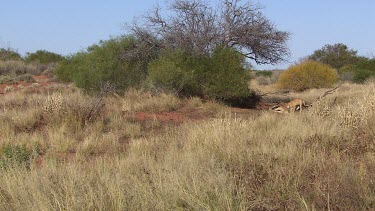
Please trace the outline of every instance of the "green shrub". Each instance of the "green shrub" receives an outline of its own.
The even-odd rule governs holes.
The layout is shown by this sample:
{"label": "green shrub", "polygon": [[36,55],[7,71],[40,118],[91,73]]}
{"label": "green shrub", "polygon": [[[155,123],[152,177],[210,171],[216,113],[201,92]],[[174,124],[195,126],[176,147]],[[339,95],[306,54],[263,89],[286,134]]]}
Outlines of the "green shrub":
{"label": "green shrub", "polygon": [[314,51],[314,53],[308,57],[308,59],[330,65],[332,67],[338,69],[346,65],[354,65],[359,62],[367,60],[367,58],[361,57],[357,55],[357,51],[350,49],[347,45],[340,43],[335,43],[337,44],[329,45],[329,44],[322,47],[321,49]]}
{"label": "green shrub", "polygon": [[250,95],[250,91],[248,87],[248,84],[250,80],[250,76],[243,66],[245,58],[243,56],[233,49],[227,48],[219,48],[215,50],[215,51],[208,65],[208,74],[203,72],[203,77],[206,76],[207,83],[204,87],[204,94],[210,97],[217,99],[228,99],[245,97]]}
{"label": "green shrub", "polygon": [[67,82],[73,82],[73,78],[75,74],[78,74],[82,66],[84,65],[83,62],[85,58],[87,53],[81,52],[79,52],[74,55],[70,56],[67,57],[67,59],[62,61],[58,64],[55,72],[57,77],[60,81]]}
{"label": "green shrub", "polygon": [[359,62],[355,67],[356,69],[354,73],[354,77],[353,80],[358,83],[362,83],[364,82],[368,79],[375,76],[375,59],[371,59],[371,60]]}
{"label": "green shrub", "polygon": [[64,57],[59,54],[58,54],[44,50],[39,50],[33,53],[27,53],[26,57],[25,58],[25,62],[28,63],[46,64],[53,63],[57,63],[65,59],[64,58]]}
{"label": "green shrub", "polygon": [[283,89],[289,89],[299,91],[301,91],[312,88],[318,88],[329,87],[333,85],[337,81],[338,77],[335,69],[334,69],[328,65],[317,62],[311,61],[307,61],[302,63],[295,65],[291,67],[280,75],[278,82],[279,87]]}
{"label": "green shrub", "polygon": [[[180,95],[202,95],[202,89],[200,81],[202,79],[197,77],[199,75],[198,71],[203,71],[200,69],[205,69],[205,66],[203,62],[203,58],[199,59],[177,50],[178,51],[167,51],[163,52],[160,58],[150,63],[149,68],[149,78],[156,87],[170,91],[171,91]],[[189,68],[189,64],[194,63],[195,60],[201,60],[201,63],[195,62],[194,67],[192,64]]]}
{"label": "green shrub", "polygon": [[192,55],[178,50],[163,52],[159,59],[152,62],[149,66],[149,79],[158,87],[172,91],[184,96],[201,96],[222,100],[240,97],[249,96],[250,92],[247,84],[250,79],[249,75],[243,66],[244,57],[234,50],[227,48],[217,48],[210,57],[201,55]]}
{"label": "green shrub", "polygon": [[8,49],[0,48],[0,61],[15,60],[22,60],[22,58],[20,54],[10,49]]}
{"label": "green shrub", "polygon": [[11,167],[20,166],[28,168],[30,167],[31,155],[32,155],[31,150],[26,149],[26,145],[18,146],[16,145],[6,144],[3,146],[2,153],[0,159],[0,169],[7,169]]}
{"label": "green shrub", "polygon": [[140,85],[146,77],[147,71],[147,62],[122,58],[124,54],[136,46],[136,40],[132,37],[128,36],[123,37],[113,38],[107,41],[102,41],[98,44],[89,47],[86,52],[80,52],[63,61],[57,66],[56,73],[58,79],[67,82],[72,81],[79,87],[89,91],[98,91],[102,85],[109,83],[113,85],[118,89],[123,90],[129,87],[136,87]]}

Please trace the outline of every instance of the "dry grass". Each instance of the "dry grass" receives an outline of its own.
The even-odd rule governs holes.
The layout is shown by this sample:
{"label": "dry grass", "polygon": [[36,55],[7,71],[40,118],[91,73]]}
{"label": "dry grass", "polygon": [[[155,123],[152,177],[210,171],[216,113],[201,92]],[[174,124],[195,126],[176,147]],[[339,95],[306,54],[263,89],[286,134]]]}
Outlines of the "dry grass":
{"label": "dry grass", "polygon": [[[80,93],[56,93],[46,96],[14,93],[4,96],[0,104],[0,142],[16,145],[25,144],[39,155],[30,157],[31,163],[30,168],[20,167],[7,168],[0,171],[0,210],[284,210],[375,210],[375,101],[375,85],[370,83],[365,85],[346,84],[334,94],[328,96],[300,114],[284,115],[263,111],[261,115],[252,117],[233,116],[229,113],[220,115],[216,118],[193,122],[187,122],[178,126],[167,128],[162,132],[149,135],[141,123],[131,120],[123,110],[128,107],[133,111],[145,110],[159,112],[181,108],[181,100],[170,96],[152,96],[134,91],[122,98],[109,97],[105,99],[106,104],[91,121],[87,121],[87,112],[93,102],[91,98]],[[325,90],[311,90],[297,95],[305,99],[314,99]],[[190,99],[185,106],[210,109],[207,105],[198,99]],[[37,160],[42,156],[44,161],[42,167]],[[59,159],[63,153],[65,160]]]}
{"label": "dry grass", "polygon": [[34,65],[28,64],[26,64],[22,61],[15,61],[9,60],[11,61],[0,61],[0,75],[19,75],[26,74],[39,75],[42,71],[38,69],[38,67]]}
{"label": "dry grass", "polygon": [[159,93],[161,94],[155,95],[151,94],[150,92],[146,92],[132,89],[126,92],[123,99],[122,108],[123,111],[130,111],[134,112],[137,111],[160,112],[165,112],[177,110],[178,108],[182,106],[181,100],[175,96],[171,94]]}

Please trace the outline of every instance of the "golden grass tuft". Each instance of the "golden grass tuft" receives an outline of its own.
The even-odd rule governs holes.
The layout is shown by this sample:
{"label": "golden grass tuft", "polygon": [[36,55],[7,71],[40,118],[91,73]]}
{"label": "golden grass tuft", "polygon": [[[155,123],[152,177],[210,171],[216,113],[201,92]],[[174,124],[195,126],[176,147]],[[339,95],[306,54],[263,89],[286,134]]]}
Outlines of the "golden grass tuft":
{"label": "golden grass tuft", "polygon": [[129,111],[133,112],[137,111],[158,112],[165,112],[177,110],[182,105],[181,100],[174,95],[170,94],[162,93],[155,95],[148,92],[132,89],[126,92],[123,99],[122,108],[123,111]]}

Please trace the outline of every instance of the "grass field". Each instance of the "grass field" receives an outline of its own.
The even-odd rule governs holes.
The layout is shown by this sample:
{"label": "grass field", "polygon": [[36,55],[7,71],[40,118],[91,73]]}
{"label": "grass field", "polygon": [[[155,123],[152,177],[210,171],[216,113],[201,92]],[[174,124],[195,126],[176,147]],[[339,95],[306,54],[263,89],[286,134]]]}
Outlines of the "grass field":
{"label": "grass field", "polygon": [[[323,89],[310,90],[300,93],[291,93],[287,96],[268,96],[263,100],[271,102],[282,98],[300,97],[314,105],[301,113],[285,115],[265,110],[236,110],[214,102],[204,102],[197,98],[181,99],[169,94],[153,94],[143,91],[130,90],[122,97],[108,96],[103,98],[88,96],[73,88],[56,89],[52,94],[17,92],[0,96],[0,140],[1,146],[0,169],[0,210],[370,210],[375,208],[375,84],[370,82],[364,85],[344,84],[334,93],[318,101],[314,100],[327,90]],[[181,115],[181,119],[171,121],[160,119],[158,115],[170,114]],[[140,112],[153,114],[154,118],[138,119]]]}

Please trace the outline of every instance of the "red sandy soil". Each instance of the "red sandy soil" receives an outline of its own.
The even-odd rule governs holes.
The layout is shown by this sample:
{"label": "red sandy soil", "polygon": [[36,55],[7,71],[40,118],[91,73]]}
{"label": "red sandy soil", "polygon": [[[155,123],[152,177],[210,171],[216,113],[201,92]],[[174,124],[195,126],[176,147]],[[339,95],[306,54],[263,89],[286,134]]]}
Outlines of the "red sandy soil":
{"label": "red sandy soil", "polygon": [[[40,86],[34,89],[41,89],[48,86],[48,85],[55,84],[57,83],[55,82],[48,81],[50,80],[50,77],[43,75],[39,75],[41,76],[33,76],[33,78],[37,81],[34,83],[38,83],[39,85]],[[5,88],[10,86],[14,88],[14,91],[17,91],[21,89],[17,86],[21,85],[25,87],[24,88],[28,87],[32,85],[32,83],[24,82],[25,81],[20,81],[13,84],[0,84],[0,94],[6,94],[4,91]]]}
{"label": "red sandy soil", "polygon": [[180,111],[178,112],[168,112],[156,113],[140,112],[136,112],[134,118],[135,119],[140,121],[153,120],[157,120],[161,122],[181,123],[182,122],[189,120],[199,120],[207,118],[211,116],[210,114],[205,114],[198,111],[190,111],[188,112],[184,111]]}

